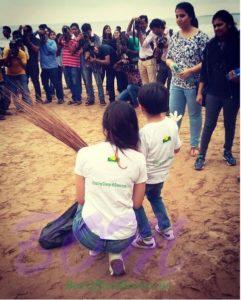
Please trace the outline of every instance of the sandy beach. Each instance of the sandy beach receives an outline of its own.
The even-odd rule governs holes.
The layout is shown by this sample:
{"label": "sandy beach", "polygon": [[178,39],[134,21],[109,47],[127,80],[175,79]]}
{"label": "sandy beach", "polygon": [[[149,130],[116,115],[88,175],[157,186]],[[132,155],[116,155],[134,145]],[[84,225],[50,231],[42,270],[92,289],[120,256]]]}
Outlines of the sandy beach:
{"label": "sandy beach", "polygon": [[[42,227],[64,212],[75,200],[75,184],[73,171],[75,160],[75,152],[23,118],[23,114],[15,114],[0,123],[1,136],[0,141],[0,244],[1,257],[0,270],[0,298],[130,298],[186,298],[190,299],[201,298],[239,298],[239,184],[237,180],[239,173],[239,130],[237,130],[232,154],[238,159],[238,165],[234,167],[227,166],[222,158],[224,136],[223,119],[221,114],[209,148],[206,166],[202,172],[193,170],[194,158],[189,156],[189,118],[185,115],[180,133],[183,144],[181,151],[176,157],[168,179],[164,186],[163,196],[174,226],[176,238],[172,243],[165,241],[155,233],[158,248],[147,251],[130,247],[124,253],[127,275],[121,278],[113,278],[109,275],[107,257],[97,261],[89,257],[87,250],[76,242],[63,248],[48,251],[41,249],[37,241]],[[47,106],[59,114],[89,145],[103,140],[101,125],[104,108],[97,103],[92,107],[66,105],[70,92],[65,90],[66,100],[64,105],[57,105],[55,101]],[[153,227],[157,223],[146,199],[144,203]],[[146,123],[140,109],[136,109],[141,127]],[[15,108],[11,105],[11,111],[15,113]]]}

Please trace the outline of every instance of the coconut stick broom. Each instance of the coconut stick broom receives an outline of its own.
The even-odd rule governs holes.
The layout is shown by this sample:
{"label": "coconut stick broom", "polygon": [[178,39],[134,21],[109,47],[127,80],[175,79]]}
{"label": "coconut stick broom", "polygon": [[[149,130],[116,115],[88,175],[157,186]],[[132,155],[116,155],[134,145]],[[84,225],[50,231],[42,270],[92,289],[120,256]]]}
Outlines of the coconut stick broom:
{"label": "coconut stick broom", "polygon": [[13,101],[16,105],[18,107],[24,112],[23,116],[29,121],[38,127],[42,129],[47,132],[60,141],[71,148],[76,152],[83,147],[87,146],[83,139],[64,121],[58,116],[55,112],[48,110],[40,104],[34,105],[30,105],[26,103],[12,92],[11,97]]}

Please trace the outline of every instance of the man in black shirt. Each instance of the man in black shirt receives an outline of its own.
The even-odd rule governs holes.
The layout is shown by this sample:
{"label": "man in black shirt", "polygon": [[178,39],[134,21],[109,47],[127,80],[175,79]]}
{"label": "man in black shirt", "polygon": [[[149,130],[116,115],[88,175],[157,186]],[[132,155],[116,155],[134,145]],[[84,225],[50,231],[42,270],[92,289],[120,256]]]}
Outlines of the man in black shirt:
{"label": "man in black shirt", "polygon": [[87,99],[86,105],[94,105],[95,99],[92,81],[92,73],[95,79],[98,90],[99,101],[101,105],[105,105],[104,91],[103,88],[101,76],[101,62],[96,63],[91,60],[95,57],[94,48],[100,46],[100,40],[97,35],[92,33],[91,24],[86,23],[81,26],[82,32],[82,37],[79,42],[79,47],[83,49],[82,61],[82,66],[83,74],[85,79],[88,98]]}
{"label": "man in black shirt", "polygon": [[39,78],[39,66],[38,61],[40,45],[40,40],[33,35],[32,27],[29,25],[25,25],[23,28],[23,41],[25,46],[27,47],[29,55],[29,59],[26,66],[26,73],[28,77],[30,77],[33,83],[35,91],[36,101],[38,102],[42,102],[41,97],[41,92]]}
{"label": "man in black shirt", "polygon": [[91,58],[91,62],[95,63],[98,67],[98,64],[100,67],[104,65],[106,66],[106,72],[107,84],[109,95],[109,101],[111,102],[115,101],[114,81],[115,77],[115,72],[113,68],[114,64],[118,61],[118,58],[116,52],[111,46],[107,45],[102,45],[94,48],[95,58]]}

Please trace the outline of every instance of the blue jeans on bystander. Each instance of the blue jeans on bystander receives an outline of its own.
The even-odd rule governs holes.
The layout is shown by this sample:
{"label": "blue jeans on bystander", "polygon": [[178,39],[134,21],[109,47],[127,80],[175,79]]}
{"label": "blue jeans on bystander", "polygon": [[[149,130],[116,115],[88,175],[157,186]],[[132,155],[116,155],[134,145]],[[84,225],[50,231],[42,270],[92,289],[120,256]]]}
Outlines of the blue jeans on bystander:
{"label": "blue jeans on bystander", "polygon": [[137,98],[138,92],[140,88],[138,85],[132,84],[128,84],[127,89],[126,89],[119,94],[118,99],[118,100],[122,101],[126,101],[130,100],[130,102],[132,105],[132,106],[136,107],[138,106],[138,102]]}
{"label": "blue jeans on bystander", "polygon": [[95,100],[94,92],[93,88],[92,79],[92,74],[94,75],[98,91],[99,100],[100,102],[104,102],[105,100],[103,86],[101,76],[101,70],[94,72],[92,68],[83,64],[82,69],[84,75],[86,86],[88,98],[88,102],[93,103]]}
{"label": "blue jeans on bystander", "polygon": [[[182,115],[184,116],[186,105],[187,104],[189,116],[190,124],[190,143],[192,147],[198,147],[199,144],[202,124],[201,106],[196,102],[196,88],[191,89],[187,89],[180,87],[172,85],[171,84],[170,91],[169,104],[170,112],[173,113],[177,110],[178,115]],[[178,123],[179,129],[181,125],[181,119]]]}
{"label": "blue jeans on bystander", "polygon": [[82,101],[81,100],[82,96],[81,95],[82,91],[81,80],[81,72],[80,67],[75,67],[65,66],[64,69],[65,77],[67,81],[72,94],[72,100],[76,102]]}

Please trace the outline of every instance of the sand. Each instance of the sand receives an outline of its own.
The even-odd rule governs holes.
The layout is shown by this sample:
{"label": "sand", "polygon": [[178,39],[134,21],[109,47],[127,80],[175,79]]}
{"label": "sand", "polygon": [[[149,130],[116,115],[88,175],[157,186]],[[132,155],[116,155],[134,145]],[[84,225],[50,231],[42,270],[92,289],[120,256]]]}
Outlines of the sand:
{"label": "sand", "polygon": [[[87,250],[76,242],[62,249],[44,250],[38,245],[38,237],[42,227],[64,212],[75,200],[75,190],[73,169],[75,160],[75,152],[24,119],[22,113],[8,117],[0,123],[1,136],[0,141],[0,195],[0,249],[1,253],[0,276],[0,298],[186,298],[239,298],[239,186],[237,179],[239,172],[239,166],[231,167],[227,166],[222,159],[222,150],[224,137],[223,116],[219,118],[217,127],[209,148],[205,170],[198,172],[193,169],[194,159],[189,156],[189,133],[188,116],[184,117],[180,134],[183,144],[181,151],[176,157],[168,179],[164,186],[163,196],[174,226],[176,238],[172,243],[165,241],[155,233],[157,248],[149,251],[130,247],[125,252],[126,276],[121,278],[111,278],[108,271],[107,257],[96,261],[89,257]],[[104,108],[97,103],[92,107],[59,105],[54,102],[47,107],[58,113],[89,145],[103,140],[101,121]],[[146,199],[144,204],[153,227],[157,223]],[[232,153],[239,158],[239,132],[237,132]],[[140,126],[146,123],[141,111],[137,109]],[[70,92],[65,92],[68,97]],[[11,111],[15,111],[12,106]]]}

